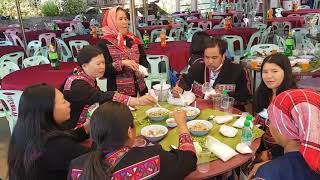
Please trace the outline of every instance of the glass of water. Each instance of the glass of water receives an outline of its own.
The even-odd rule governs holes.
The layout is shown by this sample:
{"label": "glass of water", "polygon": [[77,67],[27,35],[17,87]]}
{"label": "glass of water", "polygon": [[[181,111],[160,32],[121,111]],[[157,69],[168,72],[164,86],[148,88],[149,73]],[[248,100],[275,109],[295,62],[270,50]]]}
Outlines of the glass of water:
{"label": "glass of water", "polygon": [[228,97],[223,97],[222,100],[221,107],[222,111],[229,113],[232,113],[232,109],[234,104],[235,99],[232,97],[226,96]]}

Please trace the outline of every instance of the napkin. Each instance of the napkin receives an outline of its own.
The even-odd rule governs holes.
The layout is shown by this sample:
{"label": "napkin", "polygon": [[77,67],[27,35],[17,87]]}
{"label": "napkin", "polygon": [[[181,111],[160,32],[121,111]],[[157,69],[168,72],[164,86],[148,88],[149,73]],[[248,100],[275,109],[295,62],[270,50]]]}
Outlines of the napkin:
{"label": "napkin", "polygon": [[239,143],[238,145],[237,143],[236,149],[239,153],[244,154],[252,153],[253,152],[249,146],[245,143]]}
{"label": "napkin", "polygon": [[207,92],[205,92],[204,100],[205,98],[205,100],[209,100],[209,97],[216,94],[216,92],[213,88],[211,91]]}
{"label": "napkin", "polygon": [[265,119],[268,119],[268,116],[267,109],[264,108],[259,114],[259,116],[260,116]]}
{"label": "napkin", "polygon": [[138,71],[144,75],[145,76],[149,76],[148,71],[148,69],[141,65],[139,65],[139,67]]}
{"label": "napkin", "polygon": [[[238,128],[243,128],[244,124],[244,123],[246,119],[245,117],[240,117],[239,119],[234,122],[232,126]],[[250,127],[253,128],[253,124],[254,123],[250,122]]]}
{"label": "napkin", "polygon": [[190,91],[184,91],[184,92],[181,96],[183,97],[181,98],[182,97],[177,98],[173,97],[173,96],[169,91],[168,103],[172,105],[183,106],[190,105],[195,99],[195,94]]}
{"label": "napkin", "polygon": [[233,118],[233,116],[229,115],[226,115],[222,116],[217,116],[213,119],[219,124],[221,124],[226,123],[232,120]]}
{"label": "napkin", "polygon": [[202,152],[202,148],[199,143],[200,142],[193,142],[196,152],[196,154],[198,154]]}
{"label": "napkin", "polygon": [[237,129],[230,126],[225,125],[221,125],[220,130],[219,128],[219,132],[223,135],[227,137],[235,137],[238,131]]}
{"label": "napkin", "polygon": [[208,136],[207,139],[206,145],[209,151],[210,151],[215,154],[218,158],[225,162],[232,158],[233,157],[238,154],[236,151],[229,146],[223,143],[211,136]]}

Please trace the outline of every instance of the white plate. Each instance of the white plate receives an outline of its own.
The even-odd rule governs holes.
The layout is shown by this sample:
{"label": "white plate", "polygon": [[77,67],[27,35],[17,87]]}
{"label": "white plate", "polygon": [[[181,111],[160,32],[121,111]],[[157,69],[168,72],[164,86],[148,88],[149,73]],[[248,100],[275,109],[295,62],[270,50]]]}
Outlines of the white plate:
{"label": "white plate", "polygon": [[168,98],[168,100],[167,98],[168,103],[173,105],[182,106],[189,105],[194,102],[195,98],[195,96],[193,92],[189,91],[185,91],[182,95],[182,98],[177,98],[173,97],[173,96],[170,92]]}

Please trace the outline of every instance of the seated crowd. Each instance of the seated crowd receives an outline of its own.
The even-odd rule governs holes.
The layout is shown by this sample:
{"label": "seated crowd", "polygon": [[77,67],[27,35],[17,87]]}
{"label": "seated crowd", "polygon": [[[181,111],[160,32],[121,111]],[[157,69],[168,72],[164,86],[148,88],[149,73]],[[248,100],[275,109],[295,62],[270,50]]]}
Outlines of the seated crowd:
{"label": "seated crowd", "polygon": [[[20,99],[18,119],[10,141],[8,157],[8,174],[10,180],[65,179],[75,180],[110,179],[183,179],[197,168],[197,158],[191,136],[186,124],[186,112],[177,109],[172,113],[178,125],[179,147],[170,151],[164,151],[160,145],[141,147],[135,147],[136,132],[133,115],[128,106],[152,105],[156,103],[156,99],[147,94],[147,89],[143,80],[145,76],[139,72],[139,66],[147,67],[146,57],[140,41],[136,36],[128,32],[128,21],[125,11],[121,8],[113,8],[106,13],[103,23],[105,35],[96,47],[87,46],[80,50],[78,57],[78,66],[65,81],[60,90],[54,88],[46,84],[33,85],[25,89]],[[261,162],[254,167],[249,176],[255,179],[277,179],[281,180],[300,179],[316,180],[320,178],[320,93],[309,89],[297,89],[288,58],[280,53],[267,56],[264,60],[261,67],[261,74],[262,80],[253,97],[253,106],[256,113],[255,123],[266,132],[263,137],[257,155]],[[184,91],[192,90],[199,99],[205,97],[200,87],[206,82],[218,93],[209,97],[209,99],[226,89],[229,96],[235,98],[235,108],[245,112],[245,106],[252,98],[251,86],[248,72],[241,65],[226,60],[227,43],[218,38],[212,38],[205,34],[199,32],[201,48],[195,51],[190,58],[188,72],[181,75],[176,85],[172,90],[172,94],[177,98]],[[108,81],[108,91],[104,92],[98,88],[96,78],[106,77]],[[87,115],[90,109],[94,108],[99,105],[90,118]],[[191,43],[198,43],[196,39]],[[268,154],[267,158],[263,154]]]}

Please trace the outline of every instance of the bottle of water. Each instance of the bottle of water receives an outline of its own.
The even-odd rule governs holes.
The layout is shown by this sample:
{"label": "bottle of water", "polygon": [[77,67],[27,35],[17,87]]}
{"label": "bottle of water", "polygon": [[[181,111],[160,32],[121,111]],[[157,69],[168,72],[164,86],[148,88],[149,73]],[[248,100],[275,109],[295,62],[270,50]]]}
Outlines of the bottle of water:
{"label": "bottle of water", "polygon": [[247,119],[244,123],[244,127],[242,129],[241,142],[247,144],[249,147],[251,144],[253,135],[252,130],[250,127],[250,121],[248,120]]}

